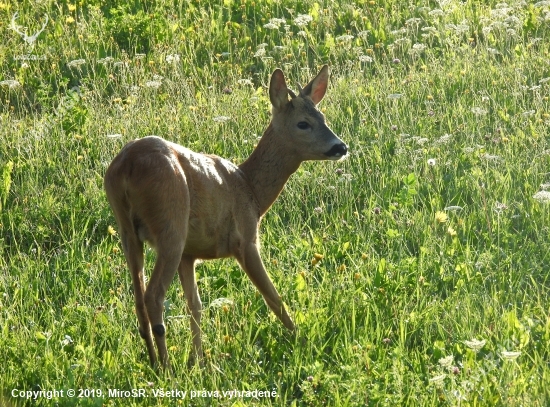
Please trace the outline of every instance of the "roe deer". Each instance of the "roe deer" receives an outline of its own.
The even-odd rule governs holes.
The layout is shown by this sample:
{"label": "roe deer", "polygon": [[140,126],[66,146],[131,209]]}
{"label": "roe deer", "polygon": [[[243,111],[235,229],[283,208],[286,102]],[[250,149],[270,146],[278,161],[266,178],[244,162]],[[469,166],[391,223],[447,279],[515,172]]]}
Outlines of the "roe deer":
{"label": "roe deer", "polygon": [[[200,323],[202,306],[197,286],[194,268],[197,259],[211,259],[233,256],[263,296],[268,306],[289,330],[294,330],[294,325],[263,265],[259,251],[258,228],[261,219],[280,193],[288,179],[304,160],[338,160],[347,154],[347,147],[325,124],[324,115],[315,107],[325,95],[328,82],[328,67],[324,65],[319,73],[297,96],[287,87],[283,73],[280,69],[275,70],[270,80],[269,94],[272,105],[272,120],[249,158],[239,166],[217,156],[200,154],[155,136],[130,141],[113,160],[106,172],[104,182],[106,193],[118,225],[123,250],[131,273],[140,335],[145,340],[151,364],[155,366],[157,362],[153,341],[154,336],[162,366],[169,367],[163,316],[163,304],[166,292],[177,269],[191,316],[190,322],[193,346],[188,362],[192,365],[197,358],[202,363],[202,353]],[[146,240],[157,252],[156,262],[147,288],[144,279],[144,244]]]}

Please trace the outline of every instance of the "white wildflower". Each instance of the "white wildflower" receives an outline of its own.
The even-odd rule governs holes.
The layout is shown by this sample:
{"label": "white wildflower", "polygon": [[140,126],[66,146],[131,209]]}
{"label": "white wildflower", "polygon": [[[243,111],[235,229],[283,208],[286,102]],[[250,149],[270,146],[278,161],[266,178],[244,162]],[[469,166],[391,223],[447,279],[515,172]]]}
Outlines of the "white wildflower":
{"label": "white wildflower", "polygon": [[134,56],[135,59],[138,60],[144,59],[146,56],[146,54],[142,53],[136,53]]}
{"label": "white wildflower", "polygon": [[392,94],[388,95],[388,99],[398,99],[402,97],[403,95],[404,94],[395,93],[397,94]]}
{"label": "white wildflower", "polygon": [[266,55],[266,51],[265,48],[261,48],[257,49],[254,55],[256,57],[262,57]]}
{"label": "white wildflower", "polygon": [[491,155],[493,154],[484,153],[486,154],[482,154],[480,157],[488,161],[496,161],[500,160],[500,156],[496,155]]}
{"label": "white wildflower", "polygon": [[475,351],[479,351],[480,350],[485,346],[486,342],[486,340],[482,340],[472,339],[468,341],[468,340],[463,341],[466,346]]}
{"label": "white wildflower", "polygon": [[232,306],[234,303],[234,301],[228,298],[225,298],[221,297],[223,298],[218,298],[214,300],[210,303],[210,307],[216,307],[220,308],[224,306]]}
{"label": "white wildflower", "polygon": [[435,17],[444,16],[445,14],[443,10],[439,9],[434,9],[430,11],[429,10],[428,15]]}
{"label": "white wildflower", "polygon": [[277,27],[281,25],[282,24],[286,24],[286,20],[283,18],[271,18],[269,21],[269,23],[276,25]]}
{"label": "white wildflower", "polygon": [[213,120],[215,122],[223,123],[228,121],[232,119],[231,118],[227,116],[216,116],[218,117],[214,117]]}
{"label": "white wildflower", "polygon": [[524,116],[530,116],[535,114],[537,112],[534,110],[528,110],[530,111],[526,111],[521,114]]}
{"label": "white wildflower", "polygon": [[442,384],[447,375],[443,374],[441,375],[435,376],[430,379],[429,380],[430,383],[438,384]]}
{"label": "white wildflower", "polygon": [[10,90],[11,89],[15,89],[21,87],[21,85],[17,80],[13,80],[9,79],[11,80],[5,80],[0,82],[0,86],[8,86]]}
{"label": "white wildflower", "polygon": [[299,27],[303,27],[313,20],[312,16],[305,14],[299,14],[293,21],[295,25]]}
{"label": "white wildflower", "polygon": [[418,145],[423,145],[429,141],[429,139],[427,138],[416,138],[415,140]]}
{"label": "white wildflower", "polygon": [[179,62],[180,60],[180,55],[178,54],[170,54],[165,56],[167,57],[165,58],[167,63],[175,64]]}
{"label": "white wildflower", "polygon": [[445,134],[442,136],[437,140],[436,139],[436,143],[441,144],[446,144],[450,142],[453,137],[453,135],[451,134]]}
{"label": "white wildflower", "polygon": [[408,44],[412,42],[410,38],[399,38],[394,41],[394,45],[399,46],[403,44]]}
{"label": "white wildflower", "polygon": [[251,80],[249,79],[240,79],[236,82],[240,85],[244,85],[243,86],[247,85],[252,86],[253,84]]}
{"label": "white wildflower", "polygon": [[434,34],[438,32],[438,31],[435,27],[431,26],[426,26],[428,27],[423,27],[421,30],[428,33]]}
{"label": "white wildflower", "polygon": [[263,25],[264,28],[269,29],[278,29],[279,27],[278,25],[271,23],[267,23]]}
{"label": "white wildflower", "polygon": [[353,35],[343,35],[336,37],[336,41],[341,42],[347,42],[351,41],[354,37]]}
{"label": "white wildflower", "polygon": [[65,347],[66,346],[72,344],[73,344],[73,340],[69,335],[65,335],[63,340],[61,340],[61,346]]}
{"label": "white wildflower", "polygon": [[157,89],[162,85],[162,82],[158,80],[153,80],[145,82],[145,86],[150,88]]}
{"label": "white wildflower", "polygon": [[499,214],[503,211],[507,209],[509,207],[505,204],[497,201],[495,203],[495,209],[494,207],[495,212],[499,213]]}
{"label": "white wildflower", "polygon": [[510,16],[503,21],[510,26],[519,26],[521,25],[521,21],[518,17],[514,16]]}
{"label": "white wildflower", "polygon": [[360,62],[365,62],[369,63],[373,62],[373,58],[367,55],[360,55],[358,59],[359,59]]}
{"label": "white wildflower", "polygon": [[97,63],[105,65],[114,61],[114,58],[109,56],[102,58],[98,60],[97,59]]}
{"label": "white wildflower", "polygon": [[509,11],[513,10],[510,8],[498,8],[490,11],[490,14],[491,18],[496,19],[503,19],[507,17],[509,12]]}
{"label": "white wildflower", "polygon": [[419,25],[422,21],[422,19],[418,18],[411,18],[407,20],[406,19],[405,24],[406,26],[417,25]]}
{"label": "white wildflower", "polygon": [[86,63],[85,59],[75,59],[77,60],[73,60],[67,63],[67,66],[72,68],[73,67],[78,67]]}
{"label": "white wildflower", "polygon": [[479,115],[484,115],[488,113],[487,110],[484,109],[479,107],[473,107],[471,110],[474,114]]}
{"label": "white wildflower", "polygon": [[407,34],[407,32],[408,32],[406,28],[402,28],[400,29],[391,31],[390,34],[395,36]]}
{"label": "white wildflower", "polygon": [[114,62],[113,66],[119,68],[119,67],[126,68],[130,65],[129,64],[127,61],[116,61],[118,62]]}
{"label": "white wildflower", "polygon": [[450,355],[444,358],[440,358],[438,362],[442,367],[450,367],[453,363],[454,359],[453,355]]}
{"label": "white wildflower", "polygon": [[456,30],[457,34],[463,34],[468,32],[470,28],[467,24],[466,24],[463,23],[456,26]]}
{"label": "white wildflower", "polygon": [[435,166],[436,164],[436,160],[435,158],[431,158],[427,160],[427,164],[430,166]]}
{"label": "white wildflower", "polygon": [[549,203],[550,201],[550,191],[544,190],[543,191],[539,191],[533,195],[533,198],[539,202],[544,203]]}
{"label": "white wildflower", "polygon": [[519,351],[503,351],[502,350],[501,355],[504,360],[514,360],[518,358],[521,354],[521,352]]}
{"label": "white wildflower", "polygon": [[550,189],[550,183],[544,183],[540,185],[540,187],[542,190],[546,190]]}
{"label": "white wildflower", "polygon": [[418,54],[425,50],[426,49],[426,45],[419,43],[415,43],[409,51],[410,54]]}

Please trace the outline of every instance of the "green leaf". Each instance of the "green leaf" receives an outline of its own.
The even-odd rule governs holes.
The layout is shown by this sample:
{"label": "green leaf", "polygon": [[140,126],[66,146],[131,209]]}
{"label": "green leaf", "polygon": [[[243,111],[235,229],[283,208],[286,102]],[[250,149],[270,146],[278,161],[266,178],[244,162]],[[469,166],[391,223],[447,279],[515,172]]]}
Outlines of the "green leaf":
{"label": "green leaf", "polygon": [[45,334],[39,331],[38,331],[36,332],[35,333],[35,338],[42,341],[46,341],[48,338],[44,335]]}
{"label": "green leaf", "polygon": [[305,279],[301,274],[297,274],[295,280],[295,290],[298,291],[302,291],[306,289],[307,285]]}
{"label": "green leaf", "polygon": [[390,238],[395,238],[400,236],[398,230],[389,228],[386,232],[386,235]]}
{"label": "green leaf", "polygon": [[5,206],[7,200],[11,185],[11,175],[13,168],[13,161],[9,161],[2,167],[2,176],[0,184],[0,213],[2,210],[3,206]]}
{"label": "green leaf", "polygon": [[114,358],[112,352],[108,350],[106,350],[103,355],[103,366],[108,369],[110,369],[114,367]]}
{"label": "green leaf", "polygon": [[345,242],[342,246],[342,252],[343,252],[347,251],[348,247],[349,249],[350,243],[348,240],[347,242]]}
{"label": "green leaf", "polygon": [[411,186],[415,185],[416,181],[416,177],[414,173],[409,173],[404,179],[405,184],[409,186]]}

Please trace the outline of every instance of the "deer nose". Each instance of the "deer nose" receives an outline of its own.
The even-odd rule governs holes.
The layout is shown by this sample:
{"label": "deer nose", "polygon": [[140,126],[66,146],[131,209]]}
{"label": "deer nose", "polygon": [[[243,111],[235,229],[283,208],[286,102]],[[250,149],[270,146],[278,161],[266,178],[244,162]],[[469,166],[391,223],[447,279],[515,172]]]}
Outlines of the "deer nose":
{"label": "deer nose", "polygon": [[348,150],[346,144],[344,143],[340,143],[333,146],[332,146],[330,150],[329,150],[325,153],[324,154],[329,157],[342,157],[346,155]]}

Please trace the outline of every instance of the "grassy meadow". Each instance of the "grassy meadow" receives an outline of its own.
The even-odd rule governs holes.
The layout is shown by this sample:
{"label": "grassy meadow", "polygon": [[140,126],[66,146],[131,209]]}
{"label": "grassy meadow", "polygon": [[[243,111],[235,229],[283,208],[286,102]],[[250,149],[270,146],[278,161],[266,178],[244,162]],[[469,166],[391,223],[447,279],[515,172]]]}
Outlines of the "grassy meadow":
{"label": "grassy meadow", "polygon": [[[51,1],[0,1],[0,406],[53,406],[549,406],[550,399],[550,1],[516,1],[341,0],[266,0]],[[131,281],[102,184],[106,167],[127,141],[154,134],[198,151],[217,154],[239,164],[248,157],[271,118],[267,86],[272,70],[282,68],[292,89],[312,78],[324,63],[332,67],[328,93],[320,106],[335,133],[349,145],[350,155],[341,162],[307,162],[295,173],[261,224],[263,261],[298,327],[296,335],[287,333],[233,259],[209,261],[197,266],[197,277],[204,308],[202,324],[206,367],[186,368],[191,339],[183,291],[176,278],[165,303],[168,344],[174,375],[152,369],[138,331]],[[151,271],[155,252],[146,249],[147,271]],[[269,397],[251,397],[254,390],[271,392]],[[232,397],[223,391],[245,391]]]}

